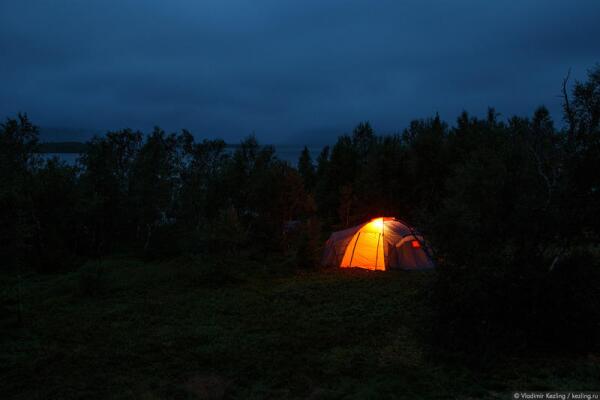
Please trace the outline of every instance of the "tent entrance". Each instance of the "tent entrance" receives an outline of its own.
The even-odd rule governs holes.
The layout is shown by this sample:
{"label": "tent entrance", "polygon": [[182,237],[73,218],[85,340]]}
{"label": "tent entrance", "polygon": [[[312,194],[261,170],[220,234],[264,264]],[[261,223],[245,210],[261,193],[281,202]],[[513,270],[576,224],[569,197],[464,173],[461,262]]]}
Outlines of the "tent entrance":
{"label": "tent entrance", "polygon": [[384,250],[383,249],[384,242],[382,233],[368,229],[362,229],[356,233],[347,246],[340,267],[359,267],[374,270],[385,270]]}

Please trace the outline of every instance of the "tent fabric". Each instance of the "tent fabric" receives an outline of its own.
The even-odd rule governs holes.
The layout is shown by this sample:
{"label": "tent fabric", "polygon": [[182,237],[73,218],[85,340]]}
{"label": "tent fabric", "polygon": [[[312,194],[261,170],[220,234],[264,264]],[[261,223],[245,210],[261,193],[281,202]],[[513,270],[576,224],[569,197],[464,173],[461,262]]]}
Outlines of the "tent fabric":
{"label": "tent fabric", "polygon": [[361,225],[332,233],[325,247],[323,262],[324,265],[339,266],[342,260],[345,251],[349,243],[358,231],[362,228],[364,224]]}
{"label": "tent fabric", "polygon": [[332,233],[325,246],[322,263],[327,266],[333,266],[345,268],[350,267],[356,267],[374,270],[383,270],[398,269],[417,270],[434,268],[434,264],[430,256],[430,252],[422,236],[406,223],[393,218],[376,218],[370,221],[354,227]]}

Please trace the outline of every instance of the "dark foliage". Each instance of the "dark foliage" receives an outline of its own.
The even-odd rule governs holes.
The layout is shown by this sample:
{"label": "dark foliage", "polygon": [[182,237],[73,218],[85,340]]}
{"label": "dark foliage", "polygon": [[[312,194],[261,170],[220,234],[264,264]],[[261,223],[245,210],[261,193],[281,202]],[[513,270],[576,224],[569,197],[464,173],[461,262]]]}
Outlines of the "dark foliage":
{"label": "dark foliage", "polygon": [[[157,127],[149,136],[127,129],[91,139],[76,166],[37,158],[37,130],[23,114],[2,124],[0,135],[0,248],[5,270],[23,266],[42,272],[54,272],[78,265],[86,260],[121,252],[134,253],[150,259],[185,256],[241,254],[260,261],[272,253],[283,254],[298,267],[308,269],[317,266],[323,240],[331,230],[347,227],[375,216],[398,216],[415,224],[432,244],[439,265],[430,297],[434,312],[429,325],[433,344],[456,350],[488,355],[506,349],[558,347],[583,351],[598,347],[600,335],[599,265],[600,203],[600,67],[590,72],[587,82],[576,82],[571,93],[564,82],[565,129],[557,130],[546,109],[541,106],[531,118],[514,117],[504,121],[492,108],[484,119],[462,113],[452,127],[438,117],[414,121],[401,134],[377,136],[368,122],[360,123],[350,135],[342,135],[333,146],[324,148],[314,163],[307,148],[301,153],[297,169],[278,159],[272,146],[262,146],[251,136],[230,152],[220,139],[196,142],[189,131],[169,134]],[[81,292],[96,295],[103,279],[101,273],[92,269],[82,275]]]}
{"label": "dark foliage", "polygon": [[0,128],[0,255],[6,268],[12,268],[31,261],[30,256],[36,241],[36,231],[39,227],[39,221],[34,211],[32,189],[37,160],[34,153],[37,147],[38,137],[38,129],[30,123],[26,115],[20,115],[15,119],[8,119]]}
{"label": "dark foliage", "polygon": [[86,151],[86,147],[85,143],[70,141],[68,142],[48,142],[40,143],[37,150],[40,153],[73,153],[77,154],[82,153]]}

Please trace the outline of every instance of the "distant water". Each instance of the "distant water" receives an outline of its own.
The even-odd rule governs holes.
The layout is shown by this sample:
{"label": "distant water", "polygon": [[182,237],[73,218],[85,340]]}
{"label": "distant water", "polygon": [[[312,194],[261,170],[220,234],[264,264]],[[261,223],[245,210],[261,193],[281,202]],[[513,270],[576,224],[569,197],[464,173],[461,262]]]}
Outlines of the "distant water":
{"label": "distant water", "polygon": [[[279,146],[274,146],[276,151],[276,156],[280,159],[289,163],[294,166],[297,166],[298,159],[304,147],[304,146],[281,145]],[[74,165],[80,156],[80,153],[44,153],[40,155],[45,159],[56,157],[70,165]],[[316,159],[323,147],[308,147],[310,154],[314,162]],[[232,152],[236,149],[233,147],[228,147],[226,151]]]}
{"label": "distant water", "polygon": [[57,158],[65,162],[70,165],[74,165],[77,161],[81,154],[77,153],[41,153],[40,156],[44,159],[51,159],[56,157]]}

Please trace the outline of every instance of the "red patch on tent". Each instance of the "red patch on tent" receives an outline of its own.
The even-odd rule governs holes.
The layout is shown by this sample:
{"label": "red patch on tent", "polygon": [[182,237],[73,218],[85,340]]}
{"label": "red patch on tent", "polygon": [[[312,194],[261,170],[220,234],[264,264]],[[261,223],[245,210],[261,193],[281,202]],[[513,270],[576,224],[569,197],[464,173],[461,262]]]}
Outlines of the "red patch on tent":
{"label": "red patch on tent", "polygon": [[414,248],[420,248],[421,246],[420,242],[418,240],[415,240],[411,241],[411,246]]}

